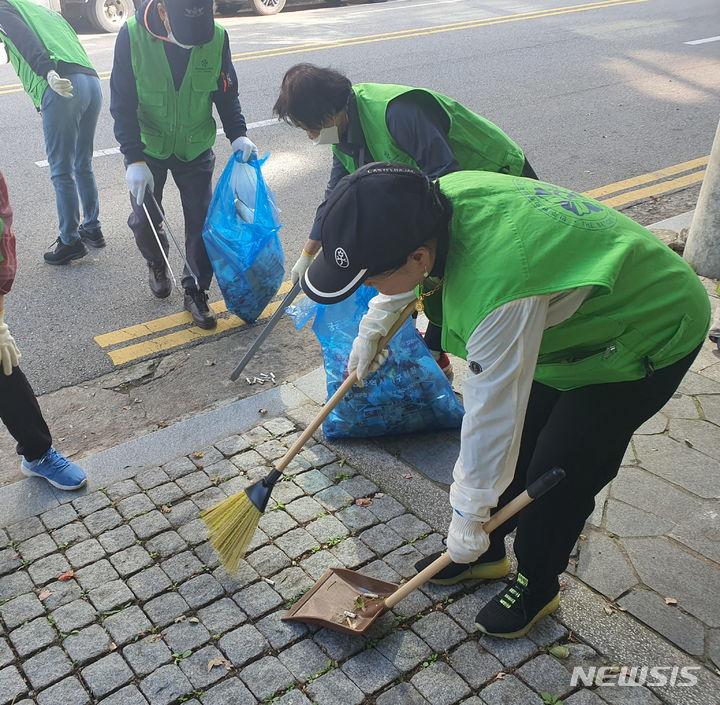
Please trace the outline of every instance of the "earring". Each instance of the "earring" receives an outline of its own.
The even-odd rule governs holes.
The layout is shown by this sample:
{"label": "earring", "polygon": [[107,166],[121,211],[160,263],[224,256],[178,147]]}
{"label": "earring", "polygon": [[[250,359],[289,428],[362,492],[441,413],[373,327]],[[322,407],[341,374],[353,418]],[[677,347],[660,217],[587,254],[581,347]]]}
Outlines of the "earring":
{"label": "earring", "polygon": [[425,271],[424,272],[424,278],[427,278],[429,276],[429,272]]}

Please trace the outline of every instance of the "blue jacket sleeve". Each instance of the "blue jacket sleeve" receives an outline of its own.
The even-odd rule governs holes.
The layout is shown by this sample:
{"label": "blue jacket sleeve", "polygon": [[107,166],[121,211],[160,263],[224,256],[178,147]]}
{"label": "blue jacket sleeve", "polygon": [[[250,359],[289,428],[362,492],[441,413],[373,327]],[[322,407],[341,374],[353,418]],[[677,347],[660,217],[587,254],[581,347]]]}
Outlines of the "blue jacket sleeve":
{"label": "blue jacket sleeve", "polygon": [[230,142],[241,136],[245,136],[247,132],[246,122],[241,109],[238,94],[238,85],[237,76],[232,61],[227,32],[225,32],[222,62],[222,67],[217,89],[213,94],[213,100],[219,115],[226,136]]}
{"label": "blue jacket sleeve", "polygon": [[110,112],[114,120],[114,134],[127,163],[131,163],[145,160],[144,150],[145,146],[142,141],[139,123],[137,118],[138,98],[136,83],[132,69],[130,49],[130,41],[127,26],[123,25],[118,34],[115,44],[113,64],[110,81]]}

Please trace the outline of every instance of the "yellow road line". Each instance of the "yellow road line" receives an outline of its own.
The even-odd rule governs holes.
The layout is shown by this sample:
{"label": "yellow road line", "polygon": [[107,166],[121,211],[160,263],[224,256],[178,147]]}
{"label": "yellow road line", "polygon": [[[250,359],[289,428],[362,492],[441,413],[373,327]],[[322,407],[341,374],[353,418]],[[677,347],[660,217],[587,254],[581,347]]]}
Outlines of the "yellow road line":
{"label": "yellow road line", "polygon": [[[650,0],[601,0],[603,1],[576,5],[571,5],[503,16],[472,20],[388,33],[353,37],[332,42],[323,42],[295,45],[283,48],[258,50],[233,54],[232,58],[236,61],[246,61],[320,50],[335,49],[350,46],[426,36],[434,34],[465,30],[506,23],[529,20],[600,9],[652,1]],[[21,84],[0,84],[0,95],[24,91]],[[97,72],[101,80],[107,80],[111,72]]]}
{"label": "yellow road line", "polygon": [[603,196],[621,191],[643,184],[659,180],[664,178],[670,176],[706,165],[709,160],[709,156],[699,158],[681,163],[652,172],[584,192],[585,194],[594,198],[599,198]]}
{"label": "yellow road line", "polygon": [[[175,347],[245,325],[245,321],[233,315],[218,319],[216,328],[207,331],[195,326],[143,342],[123,347],[108,353],[114,364],[119,365]],[[268,305],[258,320],[264,319],[272,315],[280,305],[282,301],[277,301]]]}
{"label": "yellow road line", "polygon": [[632,191],[613,197],[602,199],[602,203],[611,207],[615,207],[646,198],[670,192],[697,183],[702,182],[705,174],[705,169],[682,177]]}
{"label": "yellow road line", "polygon": [[[96,336],[94,340],[101,347],[107,347],[143,337],[192,322],[192,318],[188,312],[183,311],[143,323]],[[217,314],[228,312],[224,300],[220,300],[209,304],[210,308]],[[278,291],[278,295],[284,295],[289,291],[292,285],[289,281],[284,281]]]}

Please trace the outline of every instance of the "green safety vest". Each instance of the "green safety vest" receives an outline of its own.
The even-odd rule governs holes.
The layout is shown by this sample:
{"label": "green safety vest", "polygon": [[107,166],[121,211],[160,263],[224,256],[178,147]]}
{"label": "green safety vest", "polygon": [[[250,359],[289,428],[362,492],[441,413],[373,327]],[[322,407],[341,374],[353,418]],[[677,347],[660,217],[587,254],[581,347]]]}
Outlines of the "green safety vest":
{"label": "green safety vest", "polygon": [[216,124],[212,114],[212,93],[216,90],[221,71],[225,31],[216,23],[213,39],[208,44],[191,48],[188,65],[179,91],[175,89],[172,74],[163,45],[163,40],[155,38],[132,18],[127,21],[130,41],[132,67],[136,82],[138,97],[137,115],[146,154],[159,159],[166,159],[172,155],[183,161],[191,161],[213,145],[216,138]]}
{"label": "green safety vest", "polygon": [[[452,99],[430,90],[418,89],[400,85],[361,83],[353,86],[362,130],[369,150],[374,161],[391,161],[404,163],[419,168],[415,161],[397,146],[387,127],[386,116],[389,103],[397,97],[414,92],[432,96],[447,115],[450,126],[447,138],[461,170],[480,170],[521,175],[525,161],[523,151],[496,125],[466,108]],[[350,174],[358,168],[356,160],[333,146],[334,153]]]}
{"label": "green safety vest", "polygon": [[[27,0],[7,0],[11,6],[15,8],[46,50],[50,58],[56,65],[60,61],[79,65],[95,70],[71,25],[58,14]],[[15,69],[25,90],[32,100],[36,108],[40,108],[43,96],[48,85],[46,78],[36,74],[18,51],[12,41],[0,31],[0,37],[7,46],[9,60]]]}
{"label": "green safety vest", "polygon": [[544,182],[486,172],[456,172],[439,178],[441,190],[452,202],[449,249],[441,292],[424,299],[428,319],[441,326],[443,349],[466,360],[466,341],[489,313],[509,301],[589,286],[595,287],[591,295],[570,318],[544,331],[534,379],[559,390],[566,390],[597,383],[638,380],[683,358],[701,343],[710,325],[710,308],[707,293],[690,266],[649,231],[623,215],[589,197]]}

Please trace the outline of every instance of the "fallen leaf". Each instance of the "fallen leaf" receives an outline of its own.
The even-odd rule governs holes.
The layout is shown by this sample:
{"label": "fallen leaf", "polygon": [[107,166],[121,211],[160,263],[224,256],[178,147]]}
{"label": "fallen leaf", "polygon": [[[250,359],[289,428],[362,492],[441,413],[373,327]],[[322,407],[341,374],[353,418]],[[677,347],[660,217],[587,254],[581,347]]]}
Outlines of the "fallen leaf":
{"label": "fallen leaf", "polygon": [[580,534],[579,537],[580,540],[586,540],[587,538],[588,537],[584,534]]}
{"label": "fallen leaf", "polygon": [[162,632],[158,634],[153,635],[147,640],[151,643],[154,643],[160,641],[163,637]]}
{"label": "fallen leaf", "polygon": [[117,645],[113,642],[112,641],[109,647],[109,651],[114,651],[117,649]]}
{"label": "fallen leaf", "polygon": [[213,485],[218,485],[220,482],[220,477],[216,475],[212,476],[210,476],[210,480]]}
{"label": "fallen leaf", "polygon": [[21,558],[21,554],[19,552],[12,555],[12,559],[19,559]]}
{"label": "fallen leaf", "polygon": [[174,620],[175,623],[180,623],[186,620],[186,616],[185,615],[181,615]]}
{"label": "fallen leaf", "polygon": [[83,411],[87,408],[85,407],[80,407],[76,410],[79,412]]}
{"label": "fallen leaf", "polygon": [[216,360],[206,359],[205,363],[206,365],[207,366],[212,366],[216,365]]}
{"label": "fallen leaf", "polygon": [[666,604],[669,605],[677,605],[677,599],[668,597],[666,597],[665,600]]}
{"label": "fallen leaf", "polygon": [[607,615],[612,615],[614,611],[611,607],[605,605],[604,610]]}
{"label": "fallen leaf", "polygon": [[187,620],[189,623],[196,624],[200,623],[200,620],[196,617],[192,617]]}
{"label": "fallen leaf", "polygon": [[265,409],[259,409],[259,414],[264,415],[265,415],[269,412]]}
{"label": "fallen leaf", "polygon": [[193,452],[193,457],[199,459],[204,457],[204,453],[202,452],[195,452],[194,454]]}
{"label": "fallen leaf", "polygon": [[42,589],[37,595],[38,599],[41,601],[46,599],[51,595],[53,594],[50,590],[46,589]]}
{"label": "fallen leaf", "polygon": [[405,479],[412,479],[413,477],[413,475],[408,473],[405,474],[404,473],[402,477]]}
{"label": "fallen leaf", "polygon": [[380,499],[384,497],[385,495],[385,493],[381,492],[379,492],[375,494],[374,493],[373,498]]}
{"label": "fallen leaf", "polygon": [[58,577],[58,580],[63,581],[69,580],[75,576],[73,569],[62,574]]}
{"label": "fallen leaf", "polygon": [[160,508],[161,512],[164,513],[169,513],[172,511],[170,507],[167,505],[162,505]]}
{"label": "fallen leaf", "polygon": [[618,611],[627,612],[627,608],[622,606],[617,606]]}
{"label": "fallen leaf", "polygon": [[567,647],[560,645],[549,647],[548,651],[550,654],[558,658],[564,659],[570,657],[570,651]]}
{"label": "fallen leaf", "polygon": [[355,501],[355,505],[362,507],[368,507],[372,505],[373,503],[371,499],[367,498],[360,498]]}
{"label": "fallen leaf", "polygon": [[226,659],[222,657],[217,657],[208,661],[207,668],[208,672],[213,668],[217,666],[224,666],[226,670],[230,671],[232,668],[232,664]]}
{"label": "fallen leaf", "polygon": [[495,680],[503,680],[506,676],[507,674],[503,672],[498,672],[500,673],[497,673],[494,679]]}

